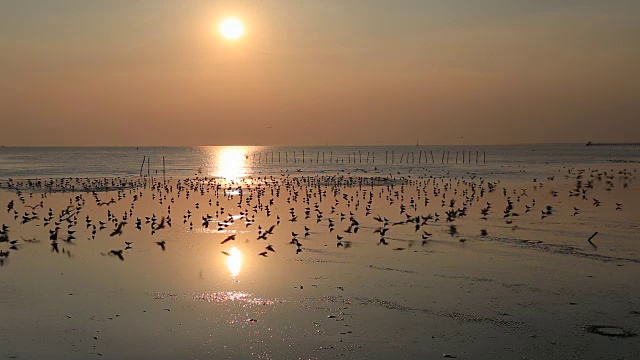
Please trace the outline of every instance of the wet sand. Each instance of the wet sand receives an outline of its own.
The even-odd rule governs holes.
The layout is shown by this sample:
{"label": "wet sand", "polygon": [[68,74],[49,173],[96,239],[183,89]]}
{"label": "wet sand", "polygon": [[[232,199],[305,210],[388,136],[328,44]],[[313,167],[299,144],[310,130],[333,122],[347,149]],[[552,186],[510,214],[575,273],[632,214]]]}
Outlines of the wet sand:
{"label": "wet sand", "polygon": [[[0,181],[0,223],[9,226],[0,249],[8,252],[0,268],[0,358],[121,359],[229,358],[234,359],[429,358],[456,357],[460,359],[640,358],[640,281],[640,247],[637,232],[640,227],[640,189],[635,170],[611,165],[596,170],[560,169],[549,177],[516,182],[470,178],[387,178],[376,181],[354,177],[309,177],[250,178],[234,185],[221,180],[175,179],[163,184],[162,179],[134,178],[118,184],[90,182],[96,192],[78,191],[85,180],[76,183],[76,192],[62,192],[59,184],[45,191],[21,181]],[[126,216],[121,235],[111,235]],[[234,247],[242,259],[229,255]],[[203,227],[203,215],[212,219]],[[263,235],[274,224],[273,234]],[[75,238],[67,241],[70,228]],[[47,222],[49,207],[54,215]],[[232,234],[236,238],[220,244]]]}

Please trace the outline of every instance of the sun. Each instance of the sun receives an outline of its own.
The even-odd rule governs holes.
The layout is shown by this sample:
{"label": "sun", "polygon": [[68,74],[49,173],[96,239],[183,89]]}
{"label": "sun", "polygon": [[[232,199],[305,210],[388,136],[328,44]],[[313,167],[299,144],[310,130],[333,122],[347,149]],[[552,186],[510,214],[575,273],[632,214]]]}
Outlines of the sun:
{"label": "sun", "polygon": [[219,32],[225,39],[232,40],[236,40],[243,36],[245,30],[244,25],[241,20],[233,17],[229,17],[221,21],[218,27]]}

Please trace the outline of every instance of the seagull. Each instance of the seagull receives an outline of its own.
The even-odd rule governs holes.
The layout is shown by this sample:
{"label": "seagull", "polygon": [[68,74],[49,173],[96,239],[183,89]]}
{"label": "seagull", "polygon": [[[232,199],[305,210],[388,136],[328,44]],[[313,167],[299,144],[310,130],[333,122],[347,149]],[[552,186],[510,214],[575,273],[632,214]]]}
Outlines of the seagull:
{"label": "seagull", "polygon": [[236,236],[237,235],[233,234],[231,235],[230,235],[222,241],[221,242],[220,244],[224,244],[229,241],[234,240],[235,240]]}
{"label": "seagull", "polygon": [[116,235],[122,235],[122,231],[123,227],[126,223],[127,222],[123,221],[119,223],[117,227],[110,235],[110,237],[112,237]]}
{"label": "seagull", "polygon": [[123,252],[123,250],[111,250],[109,253],[112,255],[116,256],[122,261],[124,261],[124,258],[122,254]]}

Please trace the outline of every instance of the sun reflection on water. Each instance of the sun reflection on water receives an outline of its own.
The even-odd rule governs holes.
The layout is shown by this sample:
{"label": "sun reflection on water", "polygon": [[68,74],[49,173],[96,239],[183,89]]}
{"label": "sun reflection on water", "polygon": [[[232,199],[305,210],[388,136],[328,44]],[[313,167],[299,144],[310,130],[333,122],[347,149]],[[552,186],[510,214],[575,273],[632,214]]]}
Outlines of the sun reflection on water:
{"label": "sun reflection on water", "polygon": [[231,276],[235,278],[239,274],[242,264],[242,255],[240,251],[236,247],[232,247],[229,251],[229,255],[227,258],[227,265],[231,274]]}
{"label": "sun reflection on water", "polygon": [[246,176],[246,169],[247,149],[244,147],[227,147],[220,150],[217,159],[217,171],[216,175],[227,180],[234,180]]}

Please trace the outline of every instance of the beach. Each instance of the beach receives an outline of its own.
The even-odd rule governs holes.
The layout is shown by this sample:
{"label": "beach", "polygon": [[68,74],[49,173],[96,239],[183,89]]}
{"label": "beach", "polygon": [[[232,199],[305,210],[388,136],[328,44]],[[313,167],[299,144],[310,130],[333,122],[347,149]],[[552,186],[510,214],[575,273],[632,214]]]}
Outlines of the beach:
{"label": "beach", "polygon": [[120,360],[227,359],[234,360],[417,359],[503,360],[591,359],[640,359],[640,71],[640,1],[310,1],[288,0],[224,1],[150,1],[0,0],[0,316],[0,359]]}
{"label": "beach", "polygon": [[0,221],[7,229],[0,250],[8,252],[0,269],[0,358],[129,358],[330,359],[335,358],[584,359],[637,358],[640,354],[640,300],[640,245],[636,237],[640,222],[640,189],[634,164],[610,162],[580,166],[549,165],[535,175],[506,176],[472,173],[452,176],[429,174],[427,166],[397,174],[375,174],[375,170],[337,172],[330,174],[252,174],[232,179],[203,175],[158,177],[146,176],[29,180],[0,179]]}

